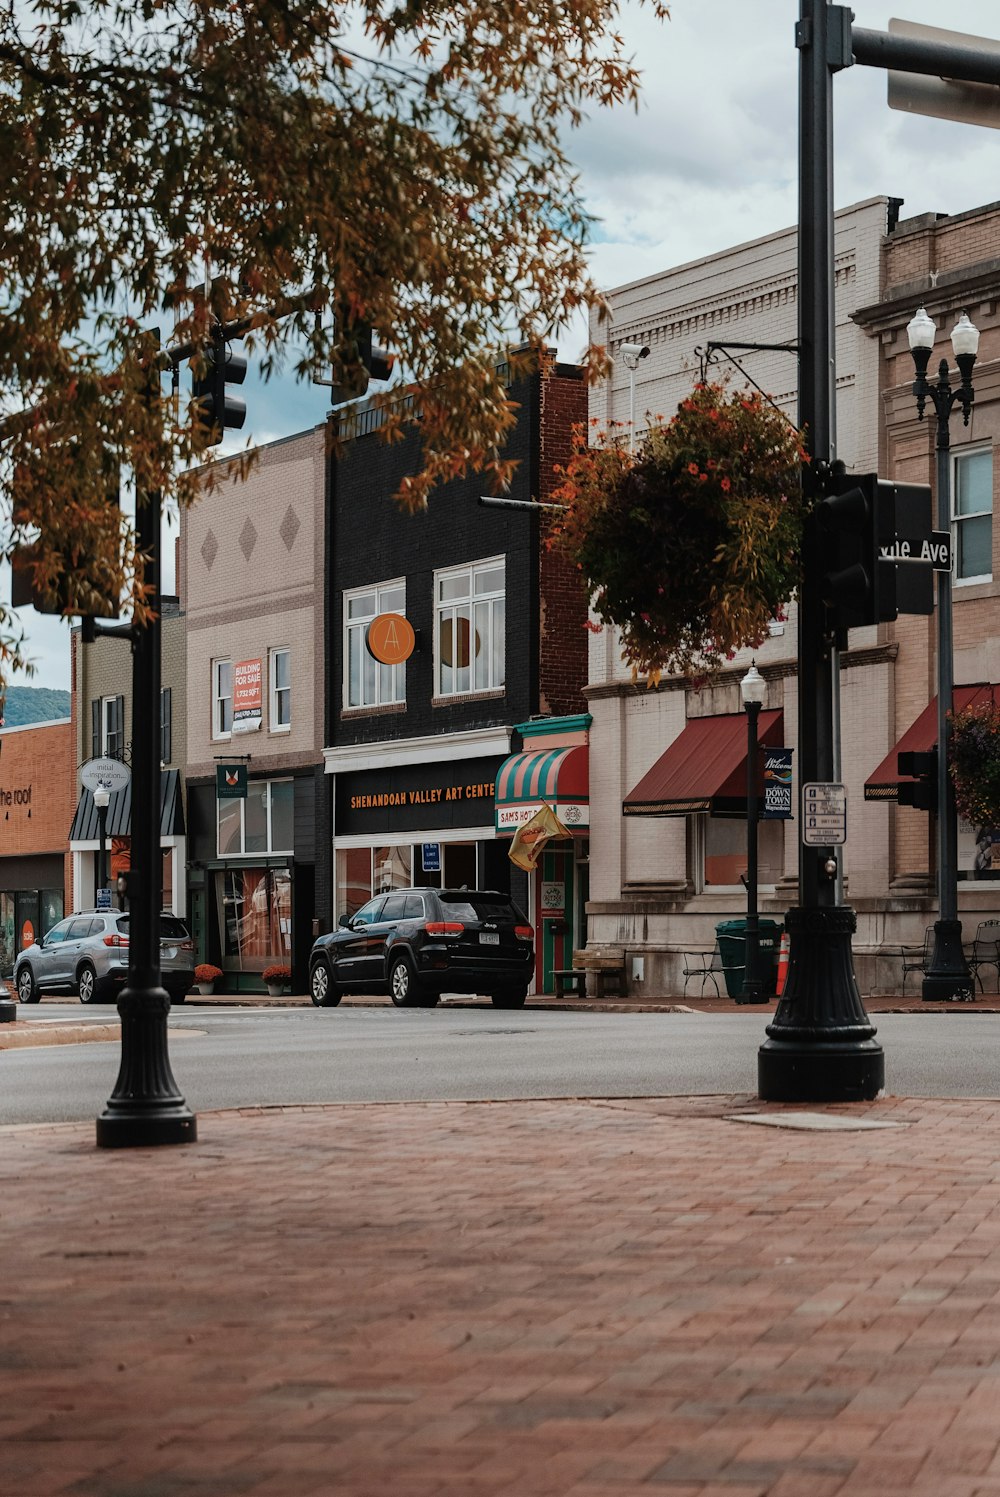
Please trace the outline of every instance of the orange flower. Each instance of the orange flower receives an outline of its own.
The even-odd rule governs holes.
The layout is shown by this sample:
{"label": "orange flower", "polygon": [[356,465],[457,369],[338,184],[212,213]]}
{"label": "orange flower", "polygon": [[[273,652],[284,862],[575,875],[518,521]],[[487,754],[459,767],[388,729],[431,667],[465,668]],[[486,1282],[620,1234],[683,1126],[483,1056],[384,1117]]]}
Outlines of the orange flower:
{"label": "orange flower", "polygon": [[720,488],[725,492],[729,492],[731,488],[731,481],[728,477],[724,477],[721,481]]}
{"label": "orange flower", "polygon": [[699,472],[698,465],[693,462],[688,464],[687,470],[691,475],[697,476]]}

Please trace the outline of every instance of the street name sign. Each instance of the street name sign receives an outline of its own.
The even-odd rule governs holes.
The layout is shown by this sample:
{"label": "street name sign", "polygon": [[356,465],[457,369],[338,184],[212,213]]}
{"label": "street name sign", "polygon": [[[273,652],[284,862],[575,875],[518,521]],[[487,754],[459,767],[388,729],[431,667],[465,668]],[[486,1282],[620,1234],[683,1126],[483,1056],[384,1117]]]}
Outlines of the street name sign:
{"label": "street name sign", "polygon": [[804,845],[819,846],[843,845],[846,841],[846,788],[841,782],[815,782],[802,785],[802,840]]}
{"label": "street name sign", "polygon": [[906,563],[929,565],[935,571],[950,572],[952,568],[951,537],[948,532],[932,531],[929,536],[916,536],[906,537],[898,535],[879,545],[879,559],[895,564]]}

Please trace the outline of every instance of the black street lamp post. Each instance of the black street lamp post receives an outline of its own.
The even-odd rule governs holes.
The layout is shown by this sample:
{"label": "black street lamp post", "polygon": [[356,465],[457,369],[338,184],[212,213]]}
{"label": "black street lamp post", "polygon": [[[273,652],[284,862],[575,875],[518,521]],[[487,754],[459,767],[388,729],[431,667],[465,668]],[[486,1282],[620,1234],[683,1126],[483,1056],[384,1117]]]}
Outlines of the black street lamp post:
{"label": "black street lamp post", "polygon": [[[962,944],[962,927],[957,906],[957,819],[953,787],[948,770],[950,719],[954,687],[951,573],[937,572],[937,849],[938,909],[932,958],[922,984],[922,999],[932,1001],[972,998],[973,982]],[[974,398],[972,372],[978,351],[979,333],[964,311],[950,336],[960,376],[959,386],[952,388],[947,360],[941,359],[936,383],[928,382],[927,373],[937,327],[922,306],[908,324],[907,335],[917,375],[911,390],[916,397],[918,417],[923,420],[926,402],[930,399],[936,415],[936,461],[937,523],[939,531],[950,532],[952,523],[950,417],[955,404],[961,405],[964,422],[968,426]]]}
{"label": "black street lamp post", "polygon": [[99,847],[95,888],[95,906],[97,903],[97,892],[105,886],[106,876],[106,842],[107,812],[110,800],[110,793],[105,785],[99,784],[93,792],[93,799],[98,818],[99,840]]}
{"label": "black street lamp post", "polygon": [[759,815],[758,770],[759,765],[758,732],[759,713],[766,694],[766,684],[754,662],[740,684],[741,697],[747,718],[747,785],[746,800],[747,822],[747,913],[745,933],[745,961],[744,1002],[760,1002],[762,991],[759,954],[758,869],[758,819]]}
{"label": "black street lamp post", "polygon": [[[147,624],[132,624],[133,714],[131,861],[129,892],[129,976],[117,1002],[121,1021],[121,1061],[115,1087],[96,1123],[96,1142],[101,1147],[137,1147],[196,1141],[197,1124],[173,1078],[168,1052],[167,1019],[171,1001],[160,979],[160,909],[162,893],[162,864],[160,842],[160,748],[161,630],[160,607],[161,496],[158,491],[137,495],[135,532],[137,551],[145,557],[144,579],[152,615]],[[160,365],[154,356],[150,377],[150,399],[159,399]]]}

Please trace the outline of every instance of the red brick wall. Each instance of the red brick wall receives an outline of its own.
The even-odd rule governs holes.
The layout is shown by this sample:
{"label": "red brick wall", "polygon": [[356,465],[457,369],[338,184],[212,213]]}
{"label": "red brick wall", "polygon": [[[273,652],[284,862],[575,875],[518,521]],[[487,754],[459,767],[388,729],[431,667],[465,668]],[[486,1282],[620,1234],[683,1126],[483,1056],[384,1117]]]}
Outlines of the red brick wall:
{"label": "red brick wall", "polygon": [[[586,588],[577,569],[554,547],[546,547],[547,524],[543,514],[541,525],[540,579],[539,710],[557,717],[586,711],[583,689],[587,681],[588,665],[587,600]],[[538,500],[547,503],[560,480],[553,469],[567,462],[572,452],[572,427],[586,425],[588,410],[587,387],[582,371],[573,366],[551,365],[543,377],[541,392],[539,485]]]}
{"label": "red brick wall", "polygon": [[65,853],[68,849],[68,836],[75,808],[75,771],[70,724],[69,720],[43,726],[5,731],[0,736],[0,847],[4,856],[21,856],[45,853]]}

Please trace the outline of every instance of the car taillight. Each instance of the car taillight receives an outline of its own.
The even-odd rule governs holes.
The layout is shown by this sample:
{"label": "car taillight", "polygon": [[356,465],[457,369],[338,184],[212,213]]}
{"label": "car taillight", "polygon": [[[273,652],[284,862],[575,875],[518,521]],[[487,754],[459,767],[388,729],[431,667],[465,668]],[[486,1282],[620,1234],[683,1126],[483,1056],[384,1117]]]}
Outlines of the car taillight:
{"label": "car taillight", "polygon": [[520,925],[515,927],[515,935],[519,940],[532,941],[534,933],[532,925]]}
{"label": "car taillight", "polygon": [[105,934],[103,938],[103,943],[109,947],[120,947],[127,948],[129,945],[129,937],[115,933],[113,934]]}
{"label": "car taillight", "polygon": [[460,922],[450,922],[436,921],[434,922],[426,922],[424,928],[427,933],[433,935],[440,935],[461,934],[465,928],[464,924]]}
{"label": "car taillight", "polygon": [[177,950],[181,952],[194,952],[194,944],[192,938],[178,943]]}

